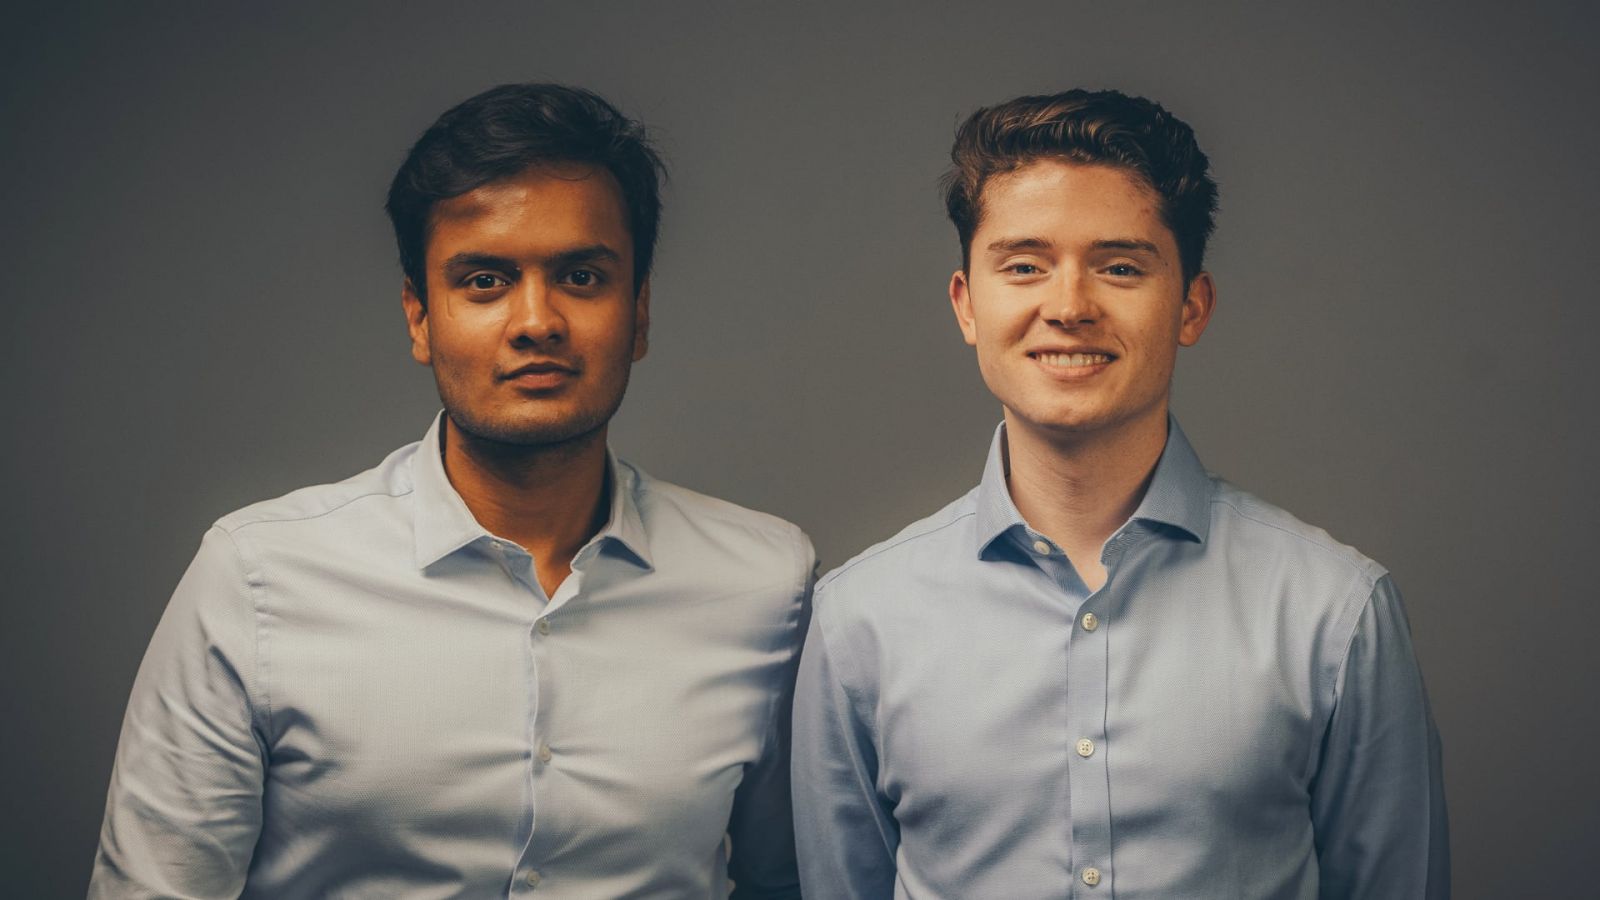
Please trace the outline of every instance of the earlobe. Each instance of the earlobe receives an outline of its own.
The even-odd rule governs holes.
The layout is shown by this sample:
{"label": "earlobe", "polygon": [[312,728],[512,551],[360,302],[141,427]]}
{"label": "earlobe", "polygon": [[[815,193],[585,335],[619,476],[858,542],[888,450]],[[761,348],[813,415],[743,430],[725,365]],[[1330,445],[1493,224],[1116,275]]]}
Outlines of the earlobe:
{"label": "earlobe", "polygon": [[418,293],[408,277],[402,284],[402,304],[407,323],[407,328],[411,341],[411,353],[415,361],[423,365],[431,365],[431,350],[429,340],[429,323],[426,303]]}
{"label": "earlobe", "polygon": [[634,333],[634,346],[632,358],[636,363],[644,358],[648,350],[650,283],[647,278],[640,288],[636,301]]}
{"label": "earlobe", "polygon": [[968,277],[966,271],[957,269],[952,275],[948,289],[952,307],[965,342],[969,345],[976,346],[977,337]]}
{"label": "earlobe", "polygon": [[1179,345],[1188,347],[1197,343],[1208,324],[1215,306],[1216,296],[1215,284],[1210,273],[1202,271],[1191,280],[1186,293],[1181,313],[1182,317],[1179,335]]}

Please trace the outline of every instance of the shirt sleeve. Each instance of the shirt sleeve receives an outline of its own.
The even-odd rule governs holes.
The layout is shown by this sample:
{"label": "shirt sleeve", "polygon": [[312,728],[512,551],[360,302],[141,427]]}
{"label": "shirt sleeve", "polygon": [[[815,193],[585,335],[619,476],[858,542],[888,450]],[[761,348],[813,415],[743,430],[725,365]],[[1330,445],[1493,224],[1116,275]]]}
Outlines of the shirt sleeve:
{"label": "shirt sleeve", "polygon": [[1339,674],[1334,707],[1325,742],[1321,765],[1312,789],[1311,808],[1324,898],[1447,898],[1450,894],[1448,839],[1439,736],[1433,722],[1399,592],[1386,574],[1377,582],[1360,616]]}
{"label": "shirt sleeve", "polygon": [[260,827],[265,752],[250,693],[256,677],[256,635],[251,591],[236,546],[228,534],[213,527],[177,587],[147,649],[132,690],[115,759],[100,840],[88,893],[90,898],[186,897],[205,898],[236,897],[242,890]]}
{"label": "shirt sleeve", "polygon": [[746,772],[735,794],[729,825],[730,854],[729,875],[735,886],[729,900],[800,900],[801,894],[797,871],[790,785],[791,720],[795,670],[800,654],[799,640],[807,629],[816,564],[812,542],[797,530],[798,580],[794,609],[792,657],[783,670],[775,699],[762,758]]}
{"label": "shirt sleeve", "polygon": [[804,896],[828,900],[890,900],[894,895],[898,827],[876,791],[878,759],[871,728],[854,707],[839,676],[838,664],[823,628],[823,602],[820,593],[800,666],[795,701],[793,770],[796,834]]}

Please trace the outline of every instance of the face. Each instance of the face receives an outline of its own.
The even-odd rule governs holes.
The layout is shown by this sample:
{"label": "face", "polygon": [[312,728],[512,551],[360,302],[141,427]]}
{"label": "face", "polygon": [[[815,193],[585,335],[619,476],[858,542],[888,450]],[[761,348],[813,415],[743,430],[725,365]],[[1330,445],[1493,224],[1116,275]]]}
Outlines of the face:
{"label": "face", "polygon": [[647,347],[649,285],[633,291],[632,242],[620,189],[606,170],[586,165],[540,166],[436,204],[425,254],[426,303],[408,281],[403,297],[415,360],[432,367],[450,425],[479,438],[519,445],[554,445],[601,433],[622,400],[632,363],[644,357]]}
{"label": "face", "polygon": [[982,193],[982,217],[972,239],[969,270],[954,273],[949,292],[963,336],[976,350],[983,379],[1005,408],[1008,427],[1064,439],[1113,434],[1129,429],[1165,429],[1165,415],[1177,349],[1197,342],[1215,304],[1212,280],[1205,272],[1185,284],[1174,236],[1161,219],[1157,194],[1120,168],[1042,160],[989,180]]}

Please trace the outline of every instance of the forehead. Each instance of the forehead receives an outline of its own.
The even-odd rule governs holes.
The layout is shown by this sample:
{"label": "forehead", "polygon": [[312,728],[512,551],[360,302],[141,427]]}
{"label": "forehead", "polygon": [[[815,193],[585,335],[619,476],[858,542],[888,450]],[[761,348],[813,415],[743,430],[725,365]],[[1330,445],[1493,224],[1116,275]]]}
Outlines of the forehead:
{"label": "forehead", "polygon": [[981,194],[981,216],[973,241],[983,234],[983,242],[999,237],[1042,236],[1012,233],[1042,231],[1056,237],[1080,234],[1088,238],[1135,237],[1153,241],[1175,241],[1161,216],[1161,197],[1138,175],[1116,166],[1047,159],[1036,161],[987,179]]}
{"label": "forehead", "polygon": [[511,256],[557,252],[564,248],[605,244],[624,254],[631,253],[631,239],[621,190],[614,177],[602,167],[576,164],[550,164],[531,167],[512,177],[492,181],[465,193],[436,202],[429,216],[428,255],[430,259],[467,250]]}

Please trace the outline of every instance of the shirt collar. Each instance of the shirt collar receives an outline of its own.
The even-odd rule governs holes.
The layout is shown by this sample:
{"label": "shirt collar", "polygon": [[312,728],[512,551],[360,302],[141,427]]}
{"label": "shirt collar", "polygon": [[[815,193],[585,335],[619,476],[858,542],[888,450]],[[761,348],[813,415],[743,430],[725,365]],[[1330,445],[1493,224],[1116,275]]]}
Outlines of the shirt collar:
{"label": "shirt collar", "polygon": [[[1209,531],[1212,482],[1176,420],[1169,414],[1167,440],[1148,489],[1129,521],[1144,521],[1174,527],[1203,544]],[[1007,482],[1009,467],[1005,425],[1003,421],[995,430],[976,500],[976,535],[978,556],[983,557],[995,541],[1014,527],[1027,527],[1010,494]]]}
{"label": "shirt collar", "polygon": [[[414,561],[419,569],[423,569],[475,542],[494,538],[474,517],[450,482],[444,468],[441,449],[444,415],[441,411],[428,430],[411,461],[414,507]],[[646,569],[652,569],[648,537],[639,508],[640,496],[645,489],[644,479],[632,466],[620,460],[607,447],[606,460],[608,482],[612,487],[609,512],[606,524],[578,555],[590,547],[601,548],[615,546],[631,556]]]}

